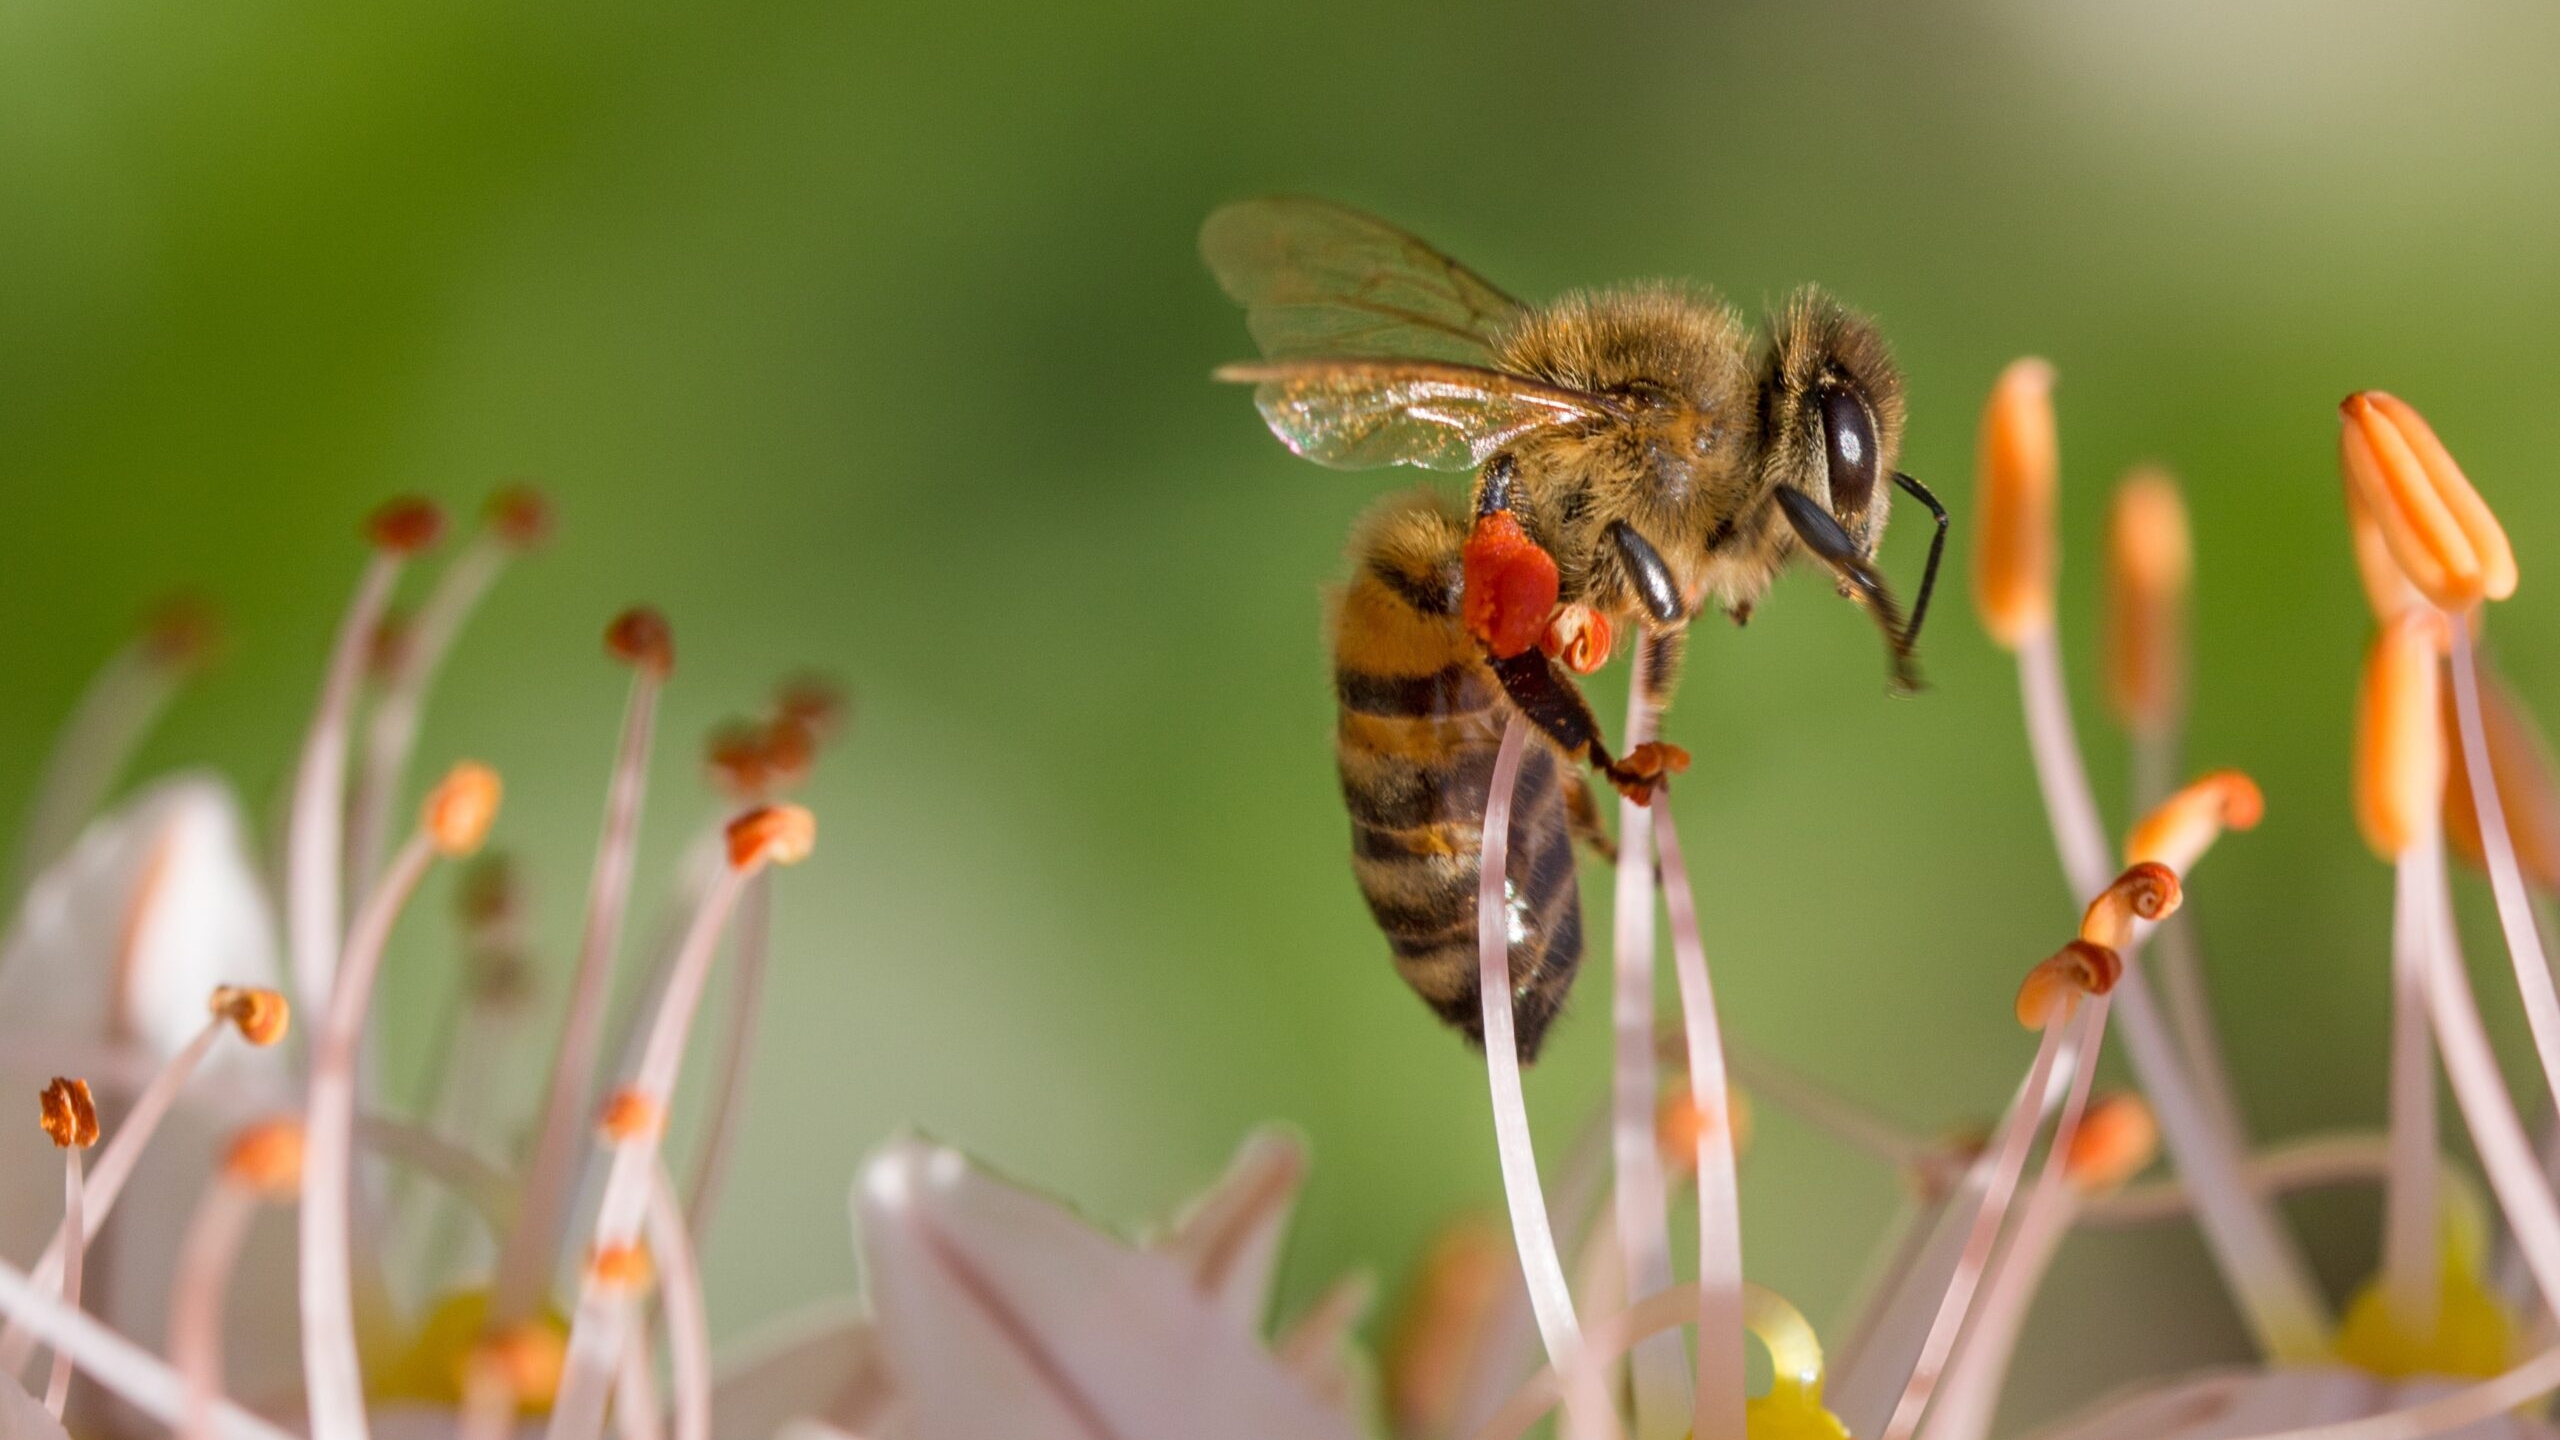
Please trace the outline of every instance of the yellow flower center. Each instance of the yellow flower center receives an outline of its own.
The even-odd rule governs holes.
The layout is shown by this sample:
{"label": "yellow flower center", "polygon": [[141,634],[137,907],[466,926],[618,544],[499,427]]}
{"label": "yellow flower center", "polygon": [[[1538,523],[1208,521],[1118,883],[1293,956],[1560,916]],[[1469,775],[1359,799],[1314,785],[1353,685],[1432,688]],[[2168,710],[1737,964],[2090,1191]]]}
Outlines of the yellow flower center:
{"label": "yellow flower center", "polygon": [[567,1324],[560,1314],[548,1310],[519,1325],[494,1333],[487,1326],[489,1292],[483,1287],[449,1293],[428,1314],[414,1339],[391,1364],[380,1368],[373,1377],[368,1398],[374,1403],[407,1402],[457,1409],[475,1365],[498,1366],[517,1398],[520,1415],[546,1415],[556,1391],[566,1349]]}

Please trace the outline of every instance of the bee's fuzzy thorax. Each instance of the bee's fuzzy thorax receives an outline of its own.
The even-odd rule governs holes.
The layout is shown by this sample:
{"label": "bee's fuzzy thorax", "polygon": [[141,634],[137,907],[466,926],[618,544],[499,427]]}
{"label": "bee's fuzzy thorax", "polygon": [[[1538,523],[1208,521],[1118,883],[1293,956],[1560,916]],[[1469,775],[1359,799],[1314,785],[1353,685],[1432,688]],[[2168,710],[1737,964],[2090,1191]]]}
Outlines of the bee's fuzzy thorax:
{"label": "bee's fuzzy thorax", "polygon": [[1633,285],[1571,292],[1526,316],[1502,345],[1507,367],[1553,383],[1606,394],[1638,387],[1663,387],[1702,409],[1728,404],[1747,394],[1752,380],[1742,358],[1748,351],[1747,329],[1740,313],[1710,292],[1670,282],[1641,282]]}

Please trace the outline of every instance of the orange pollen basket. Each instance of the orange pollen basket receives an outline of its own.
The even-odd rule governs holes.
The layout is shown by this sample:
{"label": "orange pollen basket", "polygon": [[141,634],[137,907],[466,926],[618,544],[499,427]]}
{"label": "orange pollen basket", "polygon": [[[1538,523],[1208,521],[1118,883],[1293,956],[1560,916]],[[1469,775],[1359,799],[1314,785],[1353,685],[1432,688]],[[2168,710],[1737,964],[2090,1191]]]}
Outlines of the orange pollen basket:
{"label": "orange pollen basket", "polygon": [[1556,563],[1506,509],[1478,518],[1464,547],[1462,619],[1468,631],[1484,642],[1496,658],[1509,659],[1532,649],[1546,633],[1559,596],[1560,576]]}
{"label": "orange pollen basket", "polygon": [[92,1093],[84,1080],[55,1076],[40,1095],[40,1123],[45,1133],[59,1149],[87,1149],[97,1142],[100,1132]]}
{"label": "orange pollen basket", "polygon": [[266,988],[221,986],[212,993],[210,1011],[215,1016],[230,1021],[249,1044],[263,1048],[278,1044],[290,1031],[291,1005],[281,992]]}

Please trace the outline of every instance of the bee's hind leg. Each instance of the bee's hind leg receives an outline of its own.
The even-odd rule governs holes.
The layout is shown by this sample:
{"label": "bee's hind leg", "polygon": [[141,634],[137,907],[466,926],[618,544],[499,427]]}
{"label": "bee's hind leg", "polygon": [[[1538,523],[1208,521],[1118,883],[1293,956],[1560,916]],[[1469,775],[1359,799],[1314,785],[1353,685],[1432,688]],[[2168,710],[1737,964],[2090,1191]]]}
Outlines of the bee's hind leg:
{"label": "bee's hind leg", "polygon": [[1564,788],[1568,825],[1571,835],[1605,864],[1614,867],[1618,859],[1618,846],[1604,826],[1587,778],[1580,771],[1567,771]]}
{"label": "bee's hind leg", "polygon": [[1524,715],[1570,756],[1600,770],[1626,797],[1645,804],[1665,777],[1687,769],[1690,756],[1681,748],[1654,741],[1638,746],[1622,759],[1613,758],[1600,734],[1598,723],[1579,689],[1542,652],[1530,650],[1515,656],[1489,660],[1509,697]]}

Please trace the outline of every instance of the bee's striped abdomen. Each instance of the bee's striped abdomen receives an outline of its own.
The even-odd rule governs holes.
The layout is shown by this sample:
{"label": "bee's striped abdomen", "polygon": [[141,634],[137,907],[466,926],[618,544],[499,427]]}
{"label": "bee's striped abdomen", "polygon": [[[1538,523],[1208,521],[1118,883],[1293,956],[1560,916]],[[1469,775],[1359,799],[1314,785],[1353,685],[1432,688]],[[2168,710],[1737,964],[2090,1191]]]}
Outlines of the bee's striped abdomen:
{"label": "bee's striped abdomen", "polygon": [[[1476,911],[1485,802],[1500,739],[1513,708],[1458,615],[1463,523],[1435,498],[1424,494],[1391,498],[1365,516],[1351,547],[1355,570],[1334,611],[1332,639],[1339,713],[1336,746],[1343,793],[1352,822],[1354,872],[1402,976],[1442,1018],[1481,1044]],[[1566,766],[1552,744],[1532,734],[1514,800],[1507,870],[1518,1048],[1523,1061],[1533,1058],[1569,987],[1582,953],[1581,919],[1565,797]]]}

